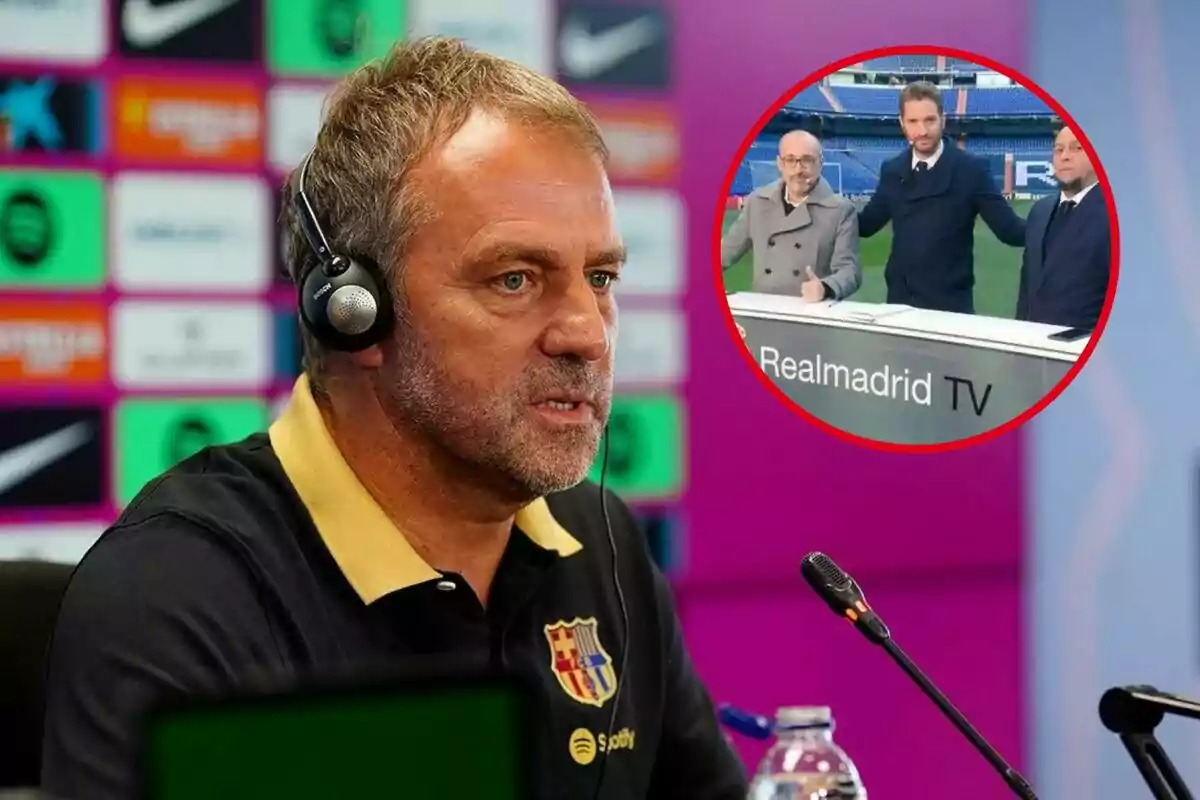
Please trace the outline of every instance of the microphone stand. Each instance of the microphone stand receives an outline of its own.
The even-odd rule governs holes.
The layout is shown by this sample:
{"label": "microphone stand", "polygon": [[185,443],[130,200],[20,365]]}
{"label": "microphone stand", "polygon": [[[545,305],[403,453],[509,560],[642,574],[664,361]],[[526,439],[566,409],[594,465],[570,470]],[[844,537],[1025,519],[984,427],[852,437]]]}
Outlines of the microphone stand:
{"label": "microphone stand", "polygon": [[1154,735],[1154,731],[1168,713],[1185,717],[1200,718],[1194,704],[1166,701],[1151,687],[1110,688],[1102,697],[1100,704],[1100,716],[1106,727],[1118,736],[1156,800],[1195,800],[1161,744]]}
{"label": "microphone stand", "polygon": [[887,626],[868,605],[857,583],[822,552],[814,552],[806,556],[801,563],[801,576],[838,616],[848,619],[869,641],[882,647],[886,652],[985,758],[1020,800],[1039,800],[1031,786],[983,737],[894,641]]}
{"label": "microphone stand", "polygon": [[1005,762],[999,754],[970,723],[965,717],[913,662],[909,657],[889,636],[878,642],[904,671],[993,767],[1021,800],[1038,800],[1033,789],[1023,776]]}

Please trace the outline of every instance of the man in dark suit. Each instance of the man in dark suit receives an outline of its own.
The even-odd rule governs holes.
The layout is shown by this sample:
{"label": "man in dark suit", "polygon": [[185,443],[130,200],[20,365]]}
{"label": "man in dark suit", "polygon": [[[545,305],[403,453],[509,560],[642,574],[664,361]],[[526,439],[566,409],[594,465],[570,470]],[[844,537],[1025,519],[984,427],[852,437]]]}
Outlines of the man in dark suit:
{"label": "man in dark suit", "polygon": [[1054,174],[1061,192],[1039,200],[1029,212],[1016,313],[1016,319],[1094,330],[1104,307],[1110,277],[1111,249],[1106,200],[1089,157],[1073,131],[1064,127],[1056,136],[1053,158]]}
{"label": "man in dark suit", "polygon": [[932,83],[920,82],[907,85],[900,93],[900,124],[911,147],[883,164],[877,190],[859,216],[860,237],[871,237],[892,221],[893,241],[885,272],[888,291],[887,302],[961,313],[974,313],[974,231],[976,217],[981,217],[1001,242],[1017,248],[1025,244],[1025,222],[1012,209],[996,187],[987,162],[958,149],[943,139],[945,117],[941,93]]}

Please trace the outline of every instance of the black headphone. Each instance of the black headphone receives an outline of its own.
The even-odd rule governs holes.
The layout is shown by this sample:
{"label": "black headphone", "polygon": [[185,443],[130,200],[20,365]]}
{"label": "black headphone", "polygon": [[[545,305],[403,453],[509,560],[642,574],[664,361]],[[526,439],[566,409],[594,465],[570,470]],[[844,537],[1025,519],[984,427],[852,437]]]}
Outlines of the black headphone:
{"label": "black headphone", "polygon": [[306,172],[312,156],[310,151],[302,162],[292,199],[302,232],[315,257],[315,263],[295,275],[298,292],[299,315],[304,325],[320,343],[332,349],[347,352],[357,352],[382,342],[391,331],[395,321],[391,294],[377,264],[369,257],[334,254],[305,191]]}

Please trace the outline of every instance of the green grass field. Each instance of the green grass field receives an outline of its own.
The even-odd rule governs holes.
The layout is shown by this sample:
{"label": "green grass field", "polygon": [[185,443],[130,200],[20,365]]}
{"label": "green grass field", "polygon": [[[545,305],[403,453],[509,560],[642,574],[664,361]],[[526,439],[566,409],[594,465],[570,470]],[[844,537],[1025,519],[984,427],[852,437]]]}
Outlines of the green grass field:
{"label": "green grass field", "polygon": [[[975,241],[975,272],[976,282],[974,290],[976,313],[983,315],[1010,318],[1014,315],[1022,253],[1021,249],[1002,245],[981,219],[976,222]],[[884,267],[891,247],[892,234],[890,225],[868,239],[861,240],[861,259],[863,267],[863,286],[851,297],[854,301],[883,303],[886,299],[886,287],[884,279]],[[726,293],[748,290],[750,284],[752,258],[749,253],[724,274]],[[1018,215],[1026,216],[1033,201],[1019,200],[1012,203]],[[725,214],[724,228],[728,229],[739,212],[731,211]]]}

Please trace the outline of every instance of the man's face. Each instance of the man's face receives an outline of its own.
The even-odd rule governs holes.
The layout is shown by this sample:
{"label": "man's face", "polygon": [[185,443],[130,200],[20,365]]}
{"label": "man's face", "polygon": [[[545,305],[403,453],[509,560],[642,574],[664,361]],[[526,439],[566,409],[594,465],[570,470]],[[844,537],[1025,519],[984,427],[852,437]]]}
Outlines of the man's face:
{"label": "man's face", "polygon": [[942,137],[944,120],[933,100],[921,99],[904,102],[901,125],[907,139],[919,155],[928,156],[936,152]]}
{"label": "man's face", "polygon": [[820,149],[816,142],[806,137],[790,136],[785,135],[780,142],[780,152],[777,158],[777,165],[785,182],[790,196],[797,198],[808,195],[821,177],[822,162]]}
{"label": "man's face", "polygon": [[1065,127],[1056,137],[1053,158],[1054,174],[1061,188],[1069,192],[1078,191],[1096,180],[1096,174],[1089,157],[1074,132]]}
{"label": "man's face", "polygon": [[416,171],[415,180],[437,213],[435,219],[421,227],[411,240],[398,293],[402,316],[393,346],[386,349],[379,390],[394,423],[419,432],[439,453],[525,501],[580,483],[593,464],[610,410],[617,313],[612,284],[624,261],[608,180],[600,162],[582,147],[555,135],[477,113]]}

